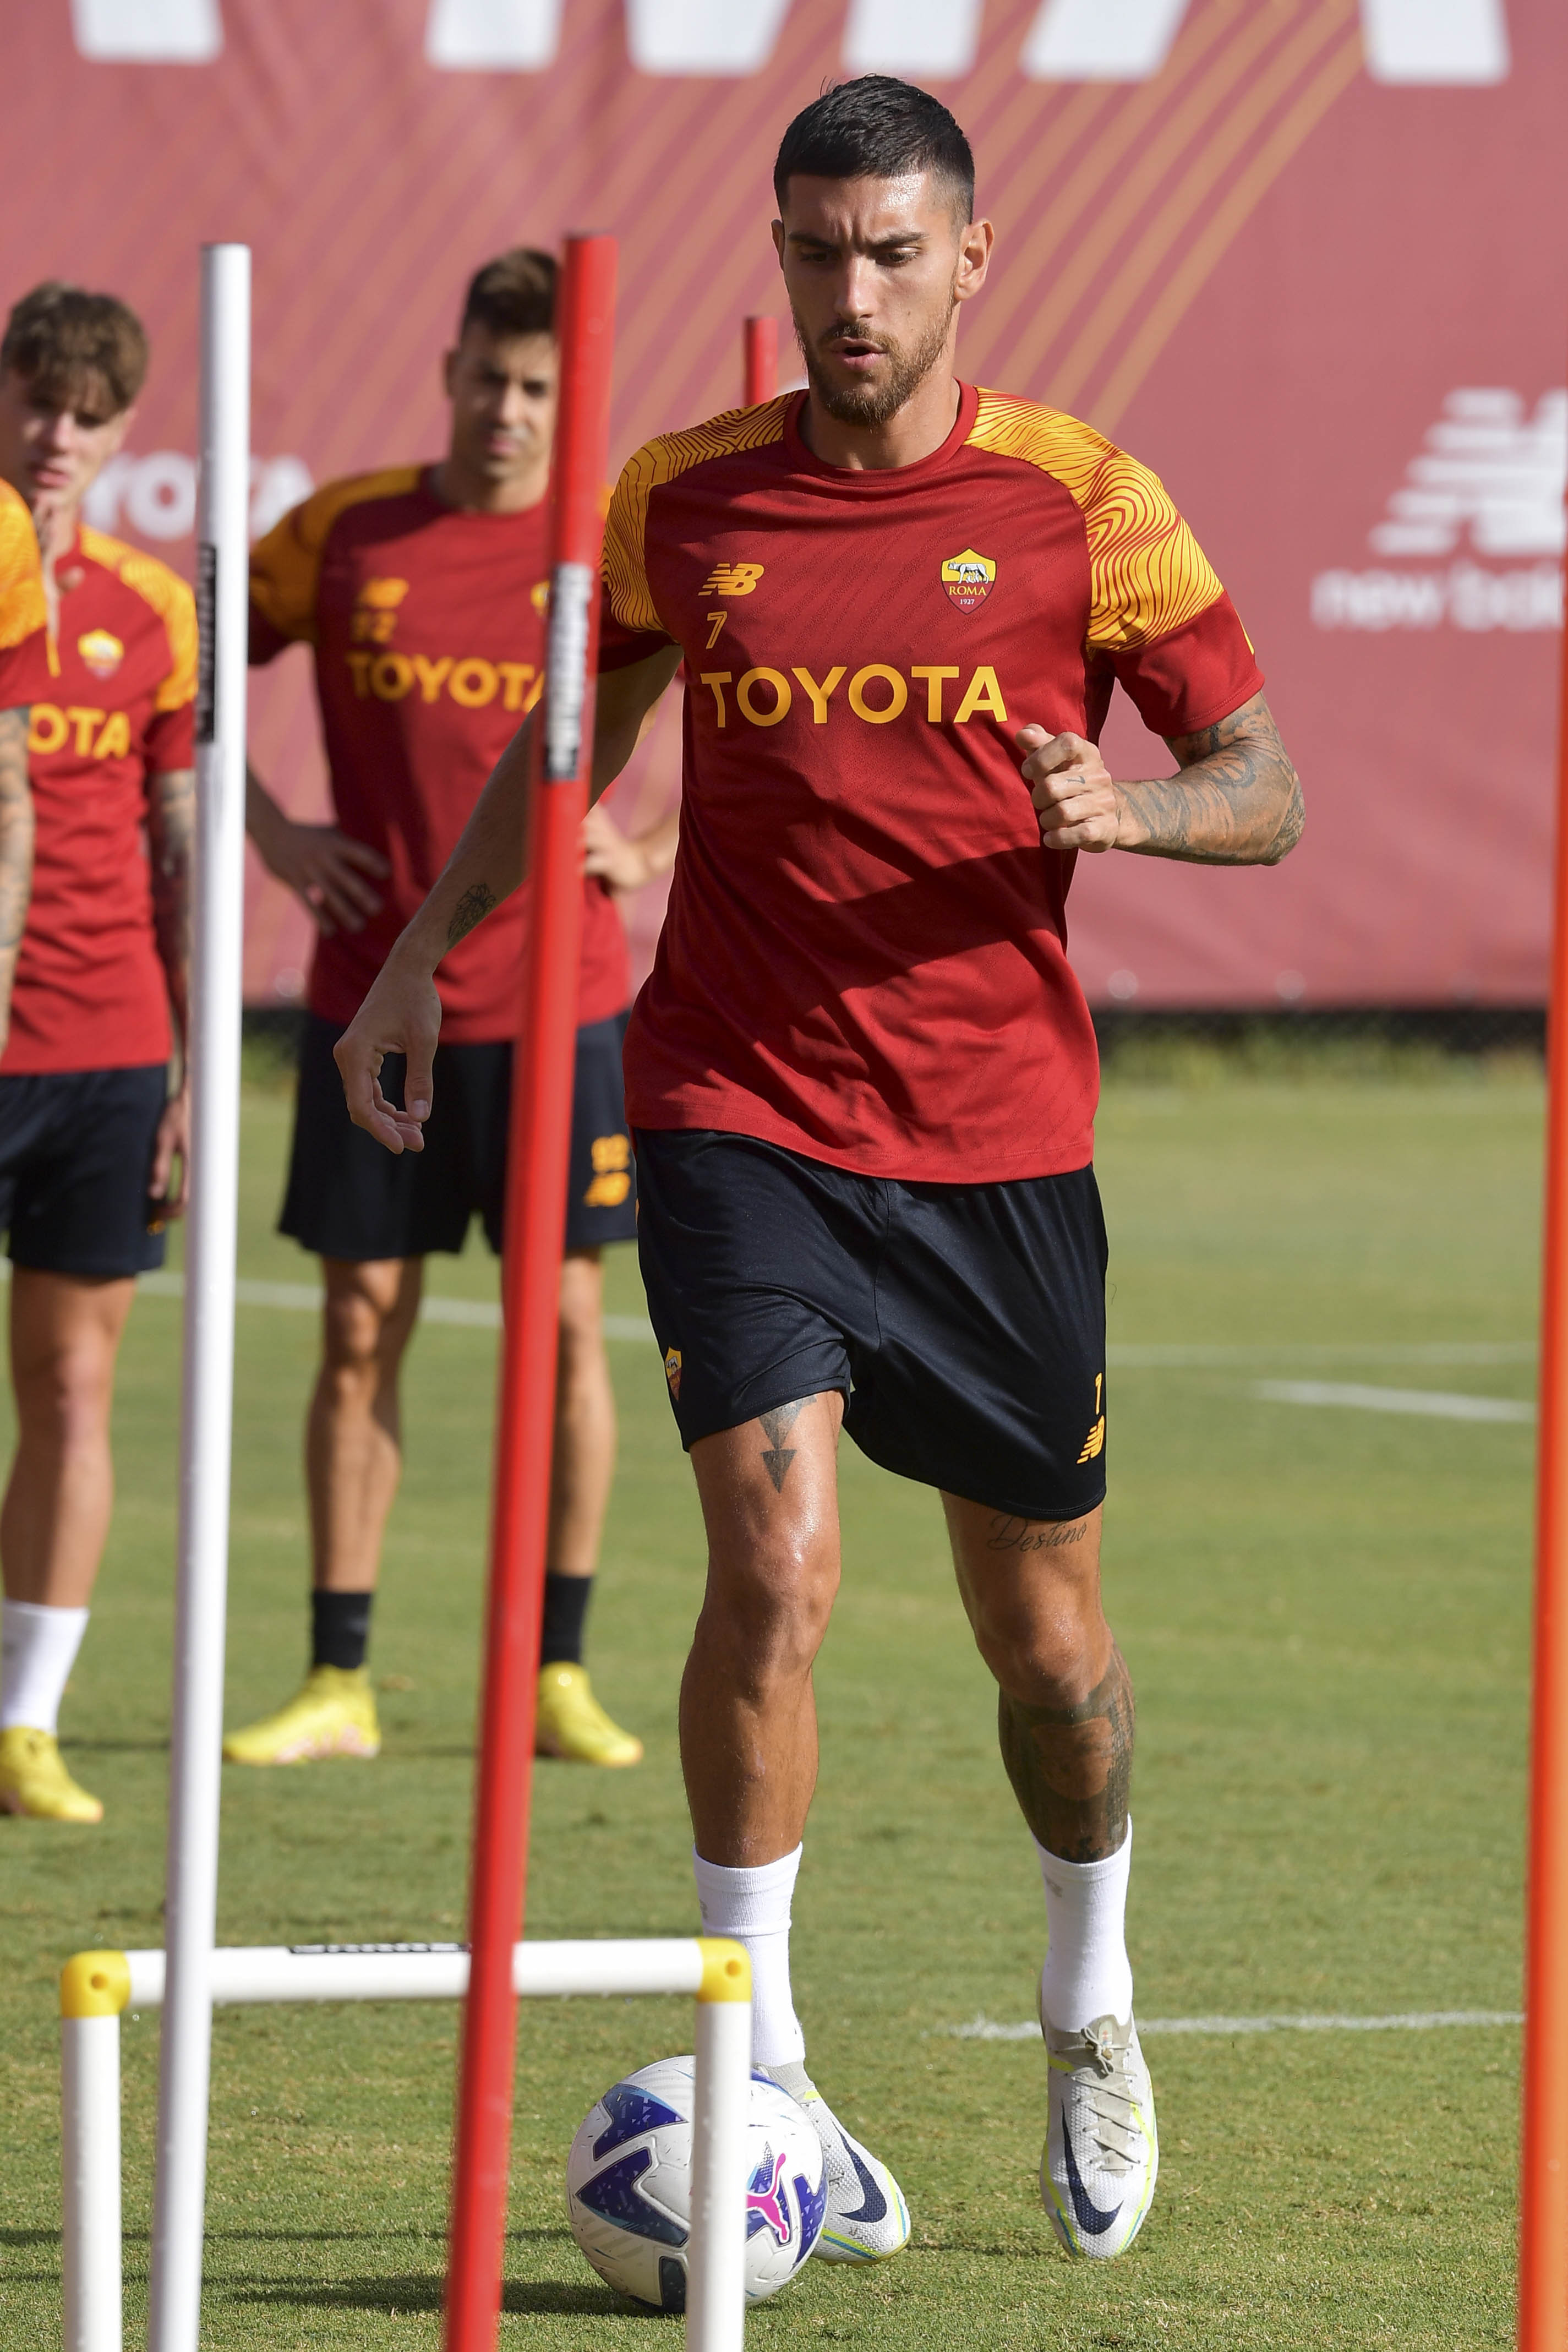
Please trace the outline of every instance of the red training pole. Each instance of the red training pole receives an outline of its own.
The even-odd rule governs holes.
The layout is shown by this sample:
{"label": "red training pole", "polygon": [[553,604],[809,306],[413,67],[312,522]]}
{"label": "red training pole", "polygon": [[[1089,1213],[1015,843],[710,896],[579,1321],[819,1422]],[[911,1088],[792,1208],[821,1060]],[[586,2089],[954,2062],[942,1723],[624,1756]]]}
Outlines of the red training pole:
{"label": "red training pole", "polygon": [[504,1332],[495,1459],[482,1722],[470,1894],[471,1981],[464,2013],[444,2341],[447,2352],[492,2352],[498,2334],[517,2026],[511,1948],[521,1930],[543,1593],[582,908],[580,845],[591,768],[603,478],[606,471],[616,251],[608,235],[568,237],[557,318],[561,381],[554,453],[551,585],[545,690],[534,729],[529,824],[529,911],[511,1109],[503,1279]]}
{"label": "red training pole", "polygon": [[747,316],[744,325],[745,406],[757,405],[774,397],[777,388],[778,361],[778,323],[773,316]]}
{"label": "red training pole", "polygon": [[1564,697],[1560,730],[1555,866],[1555,904],[1548,1025],[1548,1117],[1539,1434],[1533,1706],[1529,1850],[1518,2334],[1519,2352],[1562,2352],[1568,2338],[1568,647],[1565,641]]}

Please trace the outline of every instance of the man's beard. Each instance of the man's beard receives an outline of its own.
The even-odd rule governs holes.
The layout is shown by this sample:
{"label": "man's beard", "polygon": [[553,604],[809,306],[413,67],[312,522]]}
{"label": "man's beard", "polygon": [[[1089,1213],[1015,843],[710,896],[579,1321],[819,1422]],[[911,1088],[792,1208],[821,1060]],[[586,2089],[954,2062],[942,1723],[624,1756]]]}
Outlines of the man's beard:
{"label": "man's beard", "polygon": [[820,353],[808,344],[796,322],[796,335],[810,385],[826,412],[837,421],[862,428],[882,426],[899,412],[945,352],[955,302],[950,300],[942,319],[933,322],[914,350],[906,352],[889,340],[862,332],[854,337],[886,355],[891,362],[886,378],[879,387],[837,386],[825,378]]}

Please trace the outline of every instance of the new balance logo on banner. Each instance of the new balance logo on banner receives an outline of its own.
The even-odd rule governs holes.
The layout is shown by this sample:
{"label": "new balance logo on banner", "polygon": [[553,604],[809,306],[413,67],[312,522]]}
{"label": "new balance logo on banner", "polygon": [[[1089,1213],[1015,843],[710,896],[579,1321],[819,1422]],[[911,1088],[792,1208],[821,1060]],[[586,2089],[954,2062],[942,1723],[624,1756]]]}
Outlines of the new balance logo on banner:
{"label": "new balance logo on banner", "polygon": [[1520,395],[1509,390],[1468,389],[1451,392],[1400,488],[1389,498],[1386,520],[1372,530],[1369,541],[1376,552],[1390,556],[1450,554],[1466,533],[1475,552],[1490,556],[1561,554],[1564,546],[1563,497],[1568,470],[1568,390],[1544,393],[1528,419]]}
{"label": "new balance logo on banner", "polygon": [[[1445,622],[1465,630],[1540,631],[1562,626],[1563,587],[1559,562],[1565,546],[1564,493],[1568,481],[1568,390],[1545,392],[1529,415],[1521,394],[1507,389],[1460,389],[1450,394],[1368,538],[1374,551],[1387,558],[1453,558],[1443,569],[1323,572],[1312,583],[1312,610],[1319,627],[1370,630],[1437,627]],[[1493,569],[1498,559],[1536,558],[1524,566]]]}
{"label": "new balance logo on banner", "polygon": [[[1508,78],[1511,58],[1503,0],[1360,0],[1367,69],[1374,80],[1407,85],[1488,85]],[[1042,0],[1018,58],[1026,79],[1143,81],[1160,73],[1188,12],[1189,0]],[[634,70],[655,75],[745,77],[768,66],[789,15],[790,0],[624,0],[628,59]],[[841,55],[845,69],[955,78],[974,70],[978,52],[984,0],[846,0]],[[446,70],[544,70],[557,57],[566,0],[428,0],[423,50],[430,64]],[[104,61],[205,63],[219,56],[225,44],[221,0],[70,0],[76,43],[81,56]],[[228,6],[262,5],[262,0],[227,0]]]}

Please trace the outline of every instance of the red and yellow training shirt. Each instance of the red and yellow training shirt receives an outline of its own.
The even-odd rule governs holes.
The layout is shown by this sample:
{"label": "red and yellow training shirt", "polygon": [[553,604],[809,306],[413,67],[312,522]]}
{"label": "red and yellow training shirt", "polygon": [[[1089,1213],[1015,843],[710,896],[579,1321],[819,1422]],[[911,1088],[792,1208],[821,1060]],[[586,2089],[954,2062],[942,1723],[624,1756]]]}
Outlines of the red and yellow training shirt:
{"label": "red and yellow training shirt", "polygon": [[194,603],[189,587],[158,560],[84,526],[54,568],[59,596],[58,632],[46,664],[34,659],[29,693],[12,693],[0,654],[0,701],[30,701],[29,772],[37,822],[32,888],[13,989],[9,1038],[0,1074],[16,1075],[149,1066],[169,1058],[171,1037],[166,976],[156,945],[146,825],[152,779],[192,767],[197,640]]}
{"label": "red and yellow training shirt", "polygon": [[[358,931],[319,936],[308,1002],[319,1016],[345,1024],[357,1012],[393,943],[443,869],[496,761],[540,693],[548,593],[548,502],[509,516],[455,510],[435,496],[424,468],[405,467],[329,484],[285,517],[252,552],[251,661],[269,661],[290,640],[311,644],[337,821],[344,833],[382,851],[392,870],[378,886],[383,907]],[[437,971],[444,1040],[457,1043],[507,1040],[517,1027],[526,887],[445,956]],[[622,1011],[631,994],[625,934],[610,893],[597,878],[586,881],[578,1020],[594,1022]]]}
{"label": "red and yellow training shirt", "polygon": [[1257,693],[1262,678],[1230,602],[1157,478],[1083,424],[1035,404],[964,385],[953,433],[925,460],[893,471],[847,471],[821,463],[800,437],[800,394],[654,440],[626,465],[607,523],[601,669],[623,666],[676,642],[687,667],[681,841],[664,929],[626,1040],[627,1109],[634,1126],[742,1132],[841,1168],[906,1181],[1003,1181],[1071,1171],[1091,1160],[1098,1067],[1090,1013],[1066,957],[1065,901],[1074,857],[1043,849],[1012,734],[1028,722],[1096,737],[1118,680],[1156,733],[1184,735],[1219,720]]}

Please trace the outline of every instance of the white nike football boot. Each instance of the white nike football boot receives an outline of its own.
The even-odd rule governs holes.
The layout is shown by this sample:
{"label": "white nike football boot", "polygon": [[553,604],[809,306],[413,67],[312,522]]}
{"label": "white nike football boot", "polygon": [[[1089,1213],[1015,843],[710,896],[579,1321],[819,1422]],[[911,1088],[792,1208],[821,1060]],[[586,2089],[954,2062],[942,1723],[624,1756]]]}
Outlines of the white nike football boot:
{"label": "white nike football boot", "polygon": [[908,2242],[912,2226],[903,2192],[888,2168],[849,2134],[831,2111],[802,2064],[791,2063],[761,2069],[801,2105],[816,2131],[825,2154],[826,2213],[813,2257],[849,2264],[882,2262],[899,2252]]}
{"label": "white nike football boot", "polygon": [[1138,2232],[1152,2201],[1158,2168],[1158,2144],[1152,2086],[1134,2021],[1103,2017],[1069,2034],[1052,2028],[1041,2010],[1041,2026],[1049,2067],[1049,2120],[1040,2174],[1042,2202],[1058,2237],[1070,2253],[1104,2259],[1122,2253]]}

